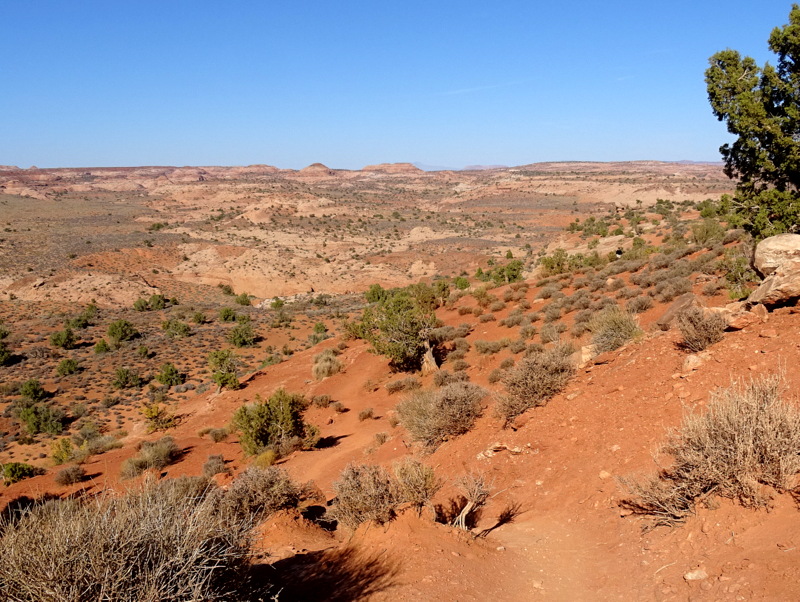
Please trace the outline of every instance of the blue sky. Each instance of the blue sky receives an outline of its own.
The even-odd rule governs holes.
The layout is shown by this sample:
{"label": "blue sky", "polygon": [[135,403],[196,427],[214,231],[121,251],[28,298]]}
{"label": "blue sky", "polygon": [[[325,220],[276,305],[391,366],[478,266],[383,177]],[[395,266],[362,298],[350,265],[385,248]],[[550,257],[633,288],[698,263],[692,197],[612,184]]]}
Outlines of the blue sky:
{"label": "blue sky", "polygon": [[602,2],[447,2],[407,0],[403,2],[321,2],[136,0],[93,1],[3,0],[0,75],[0,164],[38,167],[136,165],[236,165],[262,163],[296,169],[317,161],[336,168],[359,168],[367,164],[407,161],[455,167],[471,164],[518,164],[563,160],[719,160],[718,147],[729,139],[724,124],[717,122],[708,106],[703,75],[710,55],[729,46],[762,62],[773,59],[766,42],[772,28],[787,22],[791,3],[773,0],[652,2],[613,0]]}

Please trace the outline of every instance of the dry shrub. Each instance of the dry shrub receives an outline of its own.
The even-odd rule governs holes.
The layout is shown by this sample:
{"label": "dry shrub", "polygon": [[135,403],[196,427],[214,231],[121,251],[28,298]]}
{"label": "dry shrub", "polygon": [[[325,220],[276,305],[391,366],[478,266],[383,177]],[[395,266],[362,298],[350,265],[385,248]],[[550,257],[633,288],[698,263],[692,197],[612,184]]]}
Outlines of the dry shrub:
{"label": "dry shrub", "polygon": [[138,455],[124,461],[121,468],[121,475],[123,479],[133,478],[138,476],[147,469],[161,469],[168,465],[178,457],[179,450],[171,436],[165,436],[158,440],[153,442],[141,442]]}
{"label": "dry shrub", "polygon": [[116,497],[102,494],[84,502],[76,500],[55,501],[34,507],[13,523],[5,523],[0,530],[0,599],[21,601],[60,600],[112,600],[124,602],[157,602],[165,600],[224,600],[234,598],[235,588],[242,583],[249,559],[249,522],[238,517],[220,514],[217,510],[218,497],[207,491],[205,495],[188,497],[177,488],[149,484],[145,488]]}
{"label": "dry shrub", "polygon": [[358,421],[365,421],[374,418],[374,408],[367,408],[360,411],[358,415]]}
{"label": "dry shrub", "polygon": [[402,391],[409,391],[421,388],[421,381],[416,377],[411,376],[387,383],[385,387],[388,393],[391,394]]}
{"label": "dry shrub", "polygon": [[463,382],[469,380],[468,374],[465,372],[460,372],[452,373],[447,370],[439,370],[434,375],[433,381],[435,386],[440,387],[456,382]]}
{"label": "dry shrub", "polygon": [[228,436],[229,432],[227,428],[213,428],[208,431],[209,436],[213,442],[218,443],[225,440]]}
{"label": "dry shrub", "polygon": [[64,486],[74,484],[83,481],[86,476],[85,470],[80,466],[74,465],[62,469],[56,474],[54,479],[57,484]]}
{"label": "dry shrub", "polygon": [[218,474],[230,473],[230,469],[225,466],[224,456],[218,454],[216,455],[210,455],[203,467],[203,475],[208,478]]}
{"label": "dry shrub", "polygon": [[530,408],[544,405],[565,386],[575,373],[575,367],[570,356],[573,347],[565,345],[560,345],[546,351],[525,357],[517,363],[515,367],[509,370],[503,380],[507,393],[498,403],[497,413],[508,422]]}
{"label": "dry shrub", "polygon": [[456,485],[463,491],[466,502],[459,514],[453,521],[453,525],[465,530],[469,528],[469,522],[472,516],[479,508],[485,504],[489,496],[491,485],[487,482],[484,474],[480,473],[470,473],[463,476],[456,481]]}
{"label": "dry shrub", "polygon": [[685,349],[695,352],[702,351],[712,344],[721,341],[726,324],[725,320],[719,313],[713,312],[706,313],[702,308],[692,306],[686,309],[678,314],[676,320],[683,337],[682,345]]}
{"label": "dry shrub", "polygon": [[652,297],[641,295],[630,300],[626,305],[627,311],[633,314],[637,313],[641,313],[649,309],[653,306]]}
{"label": "dry shrub", "polygon": [[435,474],[434,469],[412,458],[406,458],[395,463],[393,469],[397,482],[397,497],[400,502],[409,503],[420,511],[422,507],[430,505],[432,497],[438,492],[442,485],[442,481]]}
{"label": "dry shrub", "polygon": [[783,492],[791,487],[792,477],[800,471],[800,409],[782,400],[782,378],[777,375],[768,375],[742,383],[736,383],[714,395],[706,413],[687,415],[679,428],[670,432],[668,441],[660,451],[673,457],[673,463],[645,481],[627,479],[623,481],[635,497],[624,501],[624,505],[639,513],[654,516],[657,524],[675,524],[693,512],[696,503],[712,494],[736,500],[748,507],[762,507],[767,502],[760,485],[766,485]]}
{"label": "dry shrub", "polygon": [[337,481],[333,482],[333,488],[336,494],[335,504],[330,512],[333,518],[347,527],[354,530],[362,523],[371,520],[381,524],[389,521],[394,515],[394,507],[396,503],[396,488],[388,472],[383,467],[372,465],[360,465],[350,464],[344,470]]}
{"label": "dry shrub", "polygon": [[271,466],[262,468],[251,466],[241,473],[232,483],[227,490],[221,504],[223,509],[234,515],[252,517],[262,519],[280,510],[296,507],[300,499],[300,491],[297,486],[283,470]]}
{"label": "dry shrub", "polygon": [[342,362],[336,357],[336,353],[331,349],[327,349],[314,357],[314,364],[312,370],[313,375],[316,380],[320,380],[338,373],[342,370],[343,366]]}
{"label": "dry shrub", "polygon": [[483,388],[466,382],[458,382],[446,385],[436,390],[418,392],[399,404],[397,410],[402,423],[414,438],[430,447],[435,447],[448,437],[462,434],[470,430],[482,411],[480,400],[487,394]]}
{"label": "dry shrub", "polygon": [[588,327],[592,335],[592,343],[595,347],[597,353],[600,353],[617,349],[641,333],[640,329],[633,315],[613,304],[600,312],[589,321]]}

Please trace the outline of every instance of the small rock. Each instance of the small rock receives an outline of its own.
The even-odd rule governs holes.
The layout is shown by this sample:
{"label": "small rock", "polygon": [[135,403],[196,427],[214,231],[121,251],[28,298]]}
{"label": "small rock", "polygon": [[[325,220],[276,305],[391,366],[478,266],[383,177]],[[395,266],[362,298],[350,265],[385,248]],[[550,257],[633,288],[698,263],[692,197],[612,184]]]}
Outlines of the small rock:
{"label": "small rock", "polygon": [[696,354],[690,354],[684,360],[682,368],[683,372],[690,372],[698,369],[703,363],[703,358]]}
{"label": "small rock", "polygon": [[598,477],[602,480],[606,480],[612,477],[612,474],[607,471],[604,470],[599,473]]}
{"label": "small rock", "polygon": [[684,575],[684,579],[687,581],[695,581],[704,580],[708,578],[707,572],[701,568],[689,572]]}
{"label": "small rock", "polygon": [[501,545],[502,546],[497,546],[496,550],[499,551],[505,551],[506,548],[505,547]]}
{"label": "small rock", "polygon": [[778,334],[774,329],[766,329],[761,332],[759,336],[763,338],[775,338],[779,335]]}

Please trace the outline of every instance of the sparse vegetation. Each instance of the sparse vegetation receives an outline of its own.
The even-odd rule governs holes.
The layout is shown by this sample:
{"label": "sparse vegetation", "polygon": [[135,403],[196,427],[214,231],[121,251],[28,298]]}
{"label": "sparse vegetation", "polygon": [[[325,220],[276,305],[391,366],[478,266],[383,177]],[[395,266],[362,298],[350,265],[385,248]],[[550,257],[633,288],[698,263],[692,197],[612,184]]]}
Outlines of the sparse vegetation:
{"label": "sparse vegetation", "polygon": [[676,319],[677,324],[683,337],[682,344],[684,348],[693,352],[702,351],[712,344],[722,340],[726,323],[721,314],[714,312],[707,312],[698,307],[692,306],[679,313]]}
{"label": "sparse vegetation", "polygon": [[711,494],[736,500],[748,507],[762,507],[767,503],[762,484],[783,492],[791,488],[791,480],[800,470],[800,409],[782,399],[782,379],[776,375],[768,375],[746,382],[738,382],[713,396],[706,413],[686,415],[680,428],[669,433],[668,441],[660,451],[674,459],[672,464],[663,468],[657,475],[642,481],[627,478],[626,483],[634,497],[625,501],[625,505],[637,512],[653,516],[657,524],[672,524],[683,520],[692,513],[697,502]]}
{"label": "sparse vegetation", "polygon": [[466,382],[458,382],[446,385],[436,390],[416,392],[397,406],[397,411],[403,424],[414,439],[429,447],[435,447],[444,441],[447,437],[459,435],[469,431],[482,412],[481,399],[486,395],[486,391],[480,387]]}
{"label": "sparse vegetation", "polygon": [[352,530],[356,529],[362,523],[370,520],[382,524],[393,518],[396,501],[395,486],[389,473],[383,467],[372,465],[360,465],[350,464],[344,470],[337,481],[332,484],[336,495],[335,503],[331,512],[333,518]]}
{"label": "sparse vegetation", "polygon": [[513,368],[509,370],[503,380],[507,393],[498,403],[497,412],[507,422],[531,408],[544,405],[568,383],[575,373],[575,367],[570,356],[571,348],[559,346],[549,350],[523,358]]}
{"label": "sparse vegetation", "polygon": [[605,309],[588,321],[588,328],[592,335],[592,343],[595,347],[595,352],[600,353],[617,349],[640,334],[641,330],[632,314],[614,305]]}

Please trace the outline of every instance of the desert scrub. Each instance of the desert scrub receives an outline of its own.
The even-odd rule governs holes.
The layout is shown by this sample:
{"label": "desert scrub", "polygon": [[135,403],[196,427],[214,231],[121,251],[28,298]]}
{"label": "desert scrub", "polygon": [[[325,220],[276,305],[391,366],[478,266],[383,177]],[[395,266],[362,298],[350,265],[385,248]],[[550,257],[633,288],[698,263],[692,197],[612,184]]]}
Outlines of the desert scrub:
{"label": "desert scrub", "polygon": [[212,372],[212,380],[218,385],[220,389],[225,388],[233,390],[238,389],[240,386],[237,376],[237,371],[239,364],[239,360],[235,353],[230,349],[212,351],[207,358],[209,368]]}
{"label": "desert scrub", "polygon": [[239,348],[244,347],[251,347],[255,345],[257,337],[250,323],[237,323],[230,331],[227,338],[228,342],[234,346]]}
{"label": "desert scrub", "polygon": [[508,422],[530,408],[545,405],[552,397],[563,389],[575,373],[575,367],[571,358],[572,346],[558,346],[546,351],[525,357],[509,370],[503,380],[507,395],[500,399],[497,409],[499,416]]}
{"label": "desert scrub", "polygon": [[385,388],[390,395],[401,391],[412,391],[421,388],[421,381],[416,377],[411,376],[386,383]]}
{"label": "desert scrub", "polygon": [[131,340],[139,336],[138,330],[129,322],[123,319],[119,319],[111,323],[107,329],[107,335],[112,347],[117,348],[122,344],[120,343]]}
{"label": "desert scrub", "polygon": [[10,485],[20,481],[40,474],[42,471],[33,466],[26,463],[14,462],[9,462],[4,464],[0,465],[3,480],[5,484]]}
{"label": "desert scrub", "polygon": [[342,472],[339,479],[332,484],[336,497],[331,514],[333,518],[353,531],[362,523],[371,520],[383,525],[394,517],[394,508],[397,502],[396,487],[389,473],[383,467],[372,465],[360,465],[350,464]]}
{"label": "desert scrub", "polygon": [[178,458],[180,451],[171,436],[164,436],[156,441],[150,442],[142,442],[139,447],[139,453],[135,456],[124,461],[121,468],[121,475],[123,479],[127,479],[137,477],[145,471],[151,469],[162,469]]}
{"label": "desert scrub", "polygon": [[142,379],[137,372],[126,367],[122,367],[115,370],[115,375],[111,383],[112,387],[119,389],[123,389],[139,387],[142,383]]}
{"label": "desert scrub", "polygon": [[80,466],[75,465],[63,468],[54,477],[55,482],[59,485],[65,486],[74,484],[83,481],[86,477],[86,471]]}
{"label": "desert scrub", "polygon": [[236,478],[228,489],[222,503],[224,510],[231,511],[235,514],[263,519],[280,510],[296,507],[300,499],[300,489],[283,470],[272,466],[263,468],[255,467],[249,467]]}
{"label": "desert scrub", "polygon": [[480,387],[466,382],[458,382],[445,385],[436,390],[416,392],[396,407],[402,423],[415,440],[422,442],[426,447],[436,447],[448,437],[460,435],[470,430],[482,411],[481,401],[487,392]]}
{"label": "desert scrub", "polygon": [[630,313],[634,314],[637,313],[641,313],[653,307],[652,297],[641,295],[629,300],[626,306],[626,310]]}
{"label": "desert scrub", "polygon": [[74,374],[79,371],[79,365],[77,361],[71,358],[64,358],[59,364],[57,368],[57,374],[60,376],[66,376]]}
{"label": "desert scrub", "polygon": [[312,374],[316,380],[321,380],[325,378],[341,372],[343,365],[333,349],[326,349],[314,357],[314,362],[312,370]]}
{"label": "desert scrub", "polygon": [[707,413],[686,415],[680,427],[669,432],[667,442],[660,451],[673,459],[672,464],[665,467],[656,475],[644,480],[627,479],[625,483],[634,497],[622,503],[636,512],[652,516],[658,524],[673,524],[683,520],[692,513],[697,502],[711,494],[735,500],[748,507],[761,507],[767,505],[768,497],[763,491],[762,484],[781,492],[792,489],[792,479],[800,470],[800,409],[782,399],[783,385],[780,375],[770,375],[744,382],[733,383],[729,388],[713,394]]}
{"label": "desert scrub", "polygon": [[453,373],[447,370],[442,369],[434,373],[433,381],[435,386],[441,387],[451,383],[468,381],[469,378],[466,372],[459,372]]}
{"label": "desert scrub", "polygon": [[105,492],[86,500],[58,500],[35,505],[12,523],[6,523],[0,539],[0,579],[3,597],[10,600],[114,600],[120,602],[153,602],[165,600],[210,600],[241,599],[234,590],[240,586],[250,562],[249,531],[253,522],[241,517],[219,512],[219,492],[208,487],[188,494],[169,480],[119,495]]}
{"label": "desert scrub", "polygon": [[51,345],[57,348],[66,349],[73,349],[75,346],[77,341],[73,330],[68,325],[63,330],[52,333],[49,340]]}
{"label": "desert scrub", "polygon": [[358,420],[361,422],[368,420],[374,419],[374,408],[367,408],[360,411],[358,415]]}
{"label": "desert scrub", "polygon": [[435,474],[434,469],[412,458],[407,457],[393,464],[393,470],[397,485],[397,498],[400,503],[409,503],[419,512],[425,506],[431,507],[431,500],[441,487],[443,483]]}
{"label": "desert scrub", "polygon": [[192,333],[190,326],[184,322],[173,318],[172,318],[162,322],[161,327],[165,334],[167,336],[171,338],[184,338],[190,336]]}
{"label": "desert scrub", "polygon": [[702,351],[712,344],[722,340],[726,322],[722,315],[716,312],[707,312],[698,307],[689,307],[678,314],[676,321],[683,338],[681,346],[690,351],[695,352]]}
{"label": "desert scrub", "polygon": [[306,406],[305,397],[300,394],[291,394],[280,388],[264,402],[258,394],[254,403],[240,407],[233,416],[232,425],[239,433],[241,447],[247,455],[256,455],[268,450],[274,450],[279,457],[298,449],[315,445],[316,429],[303,421],[302,412]]}
{"label": "desert scrub", "polygon": [[593,317],[588,323],[588,328],[592,335],[592,343],[595,347],[595,352],[600,353],[617,349],[640,334],[641,330],[632,314],[614,305],[605,309]]}

